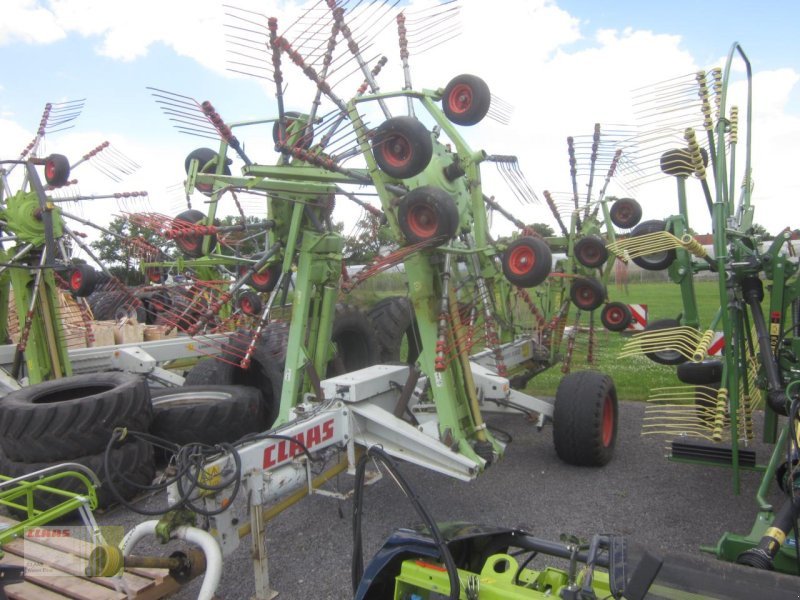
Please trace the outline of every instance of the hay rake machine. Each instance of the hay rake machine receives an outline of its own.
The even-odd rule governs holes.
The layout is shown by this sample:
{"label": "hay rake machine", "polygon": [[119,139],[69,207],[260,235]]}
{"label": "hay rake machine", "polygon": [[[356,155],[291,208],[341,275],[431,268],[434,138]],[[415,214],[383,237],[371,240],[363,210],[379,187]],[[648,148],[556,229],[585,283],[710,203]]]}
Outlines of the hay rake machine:
{"label": "hay rake machine", "polygon": [[[511,216],[497,201],[482,192],[481,165],[495,163],[517,197],[529,202],[534,196],[513,157],[472,150],[459,128],[478,124],[486,116],[507,120],[507,106],[493,98],[485,82],[474,75],[458,75],[443,88],[417,90],[412,87],[409,64],[410,51],[426,44],[411,33],[411,22],[437,24],[427,42],[452,36],[451,3],[415,15],[388,10],[379,4],[318,3],[282,33],[276,19],[229,7],[237,70],[254,73],[275,83],[278,118],[226,123],[211,103],[153,88],[155,99],[180,131],[219,139],[219,148],[198,148],[185,158],[187,201],[197,191],[207,198],[207,212],[188,207],[174,219],[161,215],[130,215],[131,219],[174,241],[182,255],[177,261],[147,261],[145,269],[188,269],[196,284],[217,282],[182,330],[196,339],[216,330],[226,311],[248,314],[249,323],[220,343],[219,358],[202,361],[186,375],[211,380],[231,368],[256,375],[250,380],[274,401],[272,428],[225,447],[208,449],[204,462],[184,470],[169,484],[167,516],[140,525],[130,534],[135,541],[154,532],[160,536],[199,515],[205,518],[226,556],[239,546],[241,536],[251,535],[257,598],[271,598],[264,534],[271,502],[299,487],[289,502],[313,492],[342,497],[341,493],[317,489],[334,474],[355,468],[363,449],[381,448],[386,454],[465,481],[473,479],[504,455],[505,445],[484,422],[483,412],[514,412],[531,416],[540,427],[552,420],[556,452],[567,463],[600,467],[612,458],[616,438],[617,400],[612,379],[594,371],[570,374],[553,404],[512,389],[507,375],[518,367],[538,369],[551,360],[541,338],[514,325],[513,295],[530,300],[526,290],[542,285],[551,273],[552,255],[547,242],[525,227],[509,241],[491,239],[486,208]],[[418,355],[407,364],[374,365],[354,371],[348,359],[370,344],[335,334],[341,298],[370,275],[400,263],[408,283],[407,308],[414,313],[410,336]],[[344,238],[330,225],[333,200],[350,201],[376,217],[393,242],[376,260],[352,278],[343,275]],[[260,200],[267,217],[249,230],[242,211],[239,233],[251,234],[261,244],[256,251],[231,255],[221,252],[220,206],[231,198],[239,208],[246,198]],[[366,55],[377,33],[394,22],[397,26],[404,86],[401,91],[380,91],[376,80],[387,60]],[[314,98],[307,113],[286,111],[284,69],[298,67],[314,85]],[[270,129],[278,158],[274,165],[256,163],[238,137],[245,128]],[[516,582],[515,593],[537,598],[575,585],[575,577],[563,577],[538,587]],[[354,62],[361,80],[347,101],[335,92],[332,77]],[[124,562],[117,548],[98,549],[95,574],[108,574]],[[238,492],[246,493],[249,518],[239,516]],[[538,321],[563,321],[563,301],[556,312]],[[468,352],[478,344],[485,349],[471,359]],[[622,560],[623,548],[614,543],[615,560]],[[233,161],[241,162],[241,174],[233,174]],[[597,223],[596,215],[587,214],[583,222]],[[606,542],[592,556],[610,551]],[[598,593],[608,595],[608,584],[601,584]]]}
{"label": "hay rake machine", "polygon": [[[79,192],[78,180],[69,178],[79,165],[88,164],[115,182],[136,170],[139,166],[105,141],[72,163],[62,154],[42,155],[46,135],[67,129],[80,114],[84,104],[82,100],[46,105],[35,138],[21,153],[18,159],[2,161],[0,201],[4,234],[2,241],[2,287],[0,291],[0,312],[3,316],[0,337],[17,345],[8,377],[4,379],[5,387],[17,388],[19,378],[31,384],[72,375],[72,366],[68,354],[69,348],[91,346],[94,340],[91,311],[86,297],[97,288],[118,290],[119,307],[128,312],[143,306],[121,281],[104,268],[85,240],[86,234],[72,227],[84,225],[109,233],[113,233],[81,216],[80,208],[84,202],[113,199],[119,203],[137,204],[147,196],[146,192],[120,192],[103,195],[86,195]],[[74,256],[81,249],[102,272]],[[140,240],[118,236],[123,244],[138,244]],[[15,309],[9,312],[10,298]],[[43,166],[44,181],[38,171]]]}
{"label": "hay rake machine", "polygon": [[[676,365],[681,386],[652,390],[643,433],[672,436],[671,459],[705,465],[724,465],[732,468],[734,492],[739,493],[741,470],[754,469],[763,473],[756,500],[760,512],[749,535],[726,533],[714,548],[704,548],[721,558],[760,568],[800,574],[795,530],[800,509],[796,472],[798,456],[797,344],[798,267],[788,227],[767,244],[754,229],[753,185],[751,175],[752,85],[749,61],[739,44],[733,44],[724,67],[643,90],[640,106],[645,131],[641,138],[641,152],[659,166],[642,176],[654,179],[657,170],[676,179],[679,211],[665,220],[643,221],[630,238],[618,241],[613,249],[649,270],[667,269],[671,280],[680,286],[683,309],[678,318],[652,322],[644,332],[633,336],[623,349],[623,356],[643,355],[661,364]],[[713,228],[713,252],[700,245],[691,234],[689,195],[695,189],[705,201]],[[694,287],[696,275],[711,272],[718,277],[719,308],[708,324],[701,323]],[[757,464],[754,450],[748,447],[755,437],[753,411],[762,406],[765,412],[762,440],[775,446],[767,464]],[[729,104],[733,64],[739,58],[747,74],[744,112]],[[720,330],[725,345],[722,357],[709,356],[709,348]],[[781,506],[773,506],[766,498],[773,484],[782,492]],[[667,124],[656,120],[658,113],[671,115]],[[685,108],[665,112],[664,103]]]}

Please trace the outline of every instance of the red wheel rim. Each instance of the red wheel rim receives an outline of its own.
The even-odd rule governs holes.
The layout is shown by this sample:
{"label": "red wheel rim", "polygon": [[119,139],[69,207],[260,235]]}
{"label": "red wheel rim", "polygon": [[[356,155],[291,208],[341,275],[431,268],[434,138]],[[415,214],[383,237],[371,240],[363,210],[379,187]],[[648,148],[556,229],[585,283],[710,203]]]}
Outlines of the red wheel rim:
{"label": "red wheel rim", "polygon": [[78,270],[74,270],[70,277],[70,288],[74,291],[78,290],[83,282],[83,278],[81,272]]}
{"label": "red wheel rim", "polygon": [[596,299],[596,295],[590,287],[585,285],[580,285],[576,290],[576,298],[579,302],[580,308],[585,308],[593,305]]}
{"label": "red wheel rim", "polygon": [[391,166],[397,168],[405,166],[412,159],[412,148],[408,139],[404,136],[395,134],[386,138],[381,145],[381,154],[386,163]]}
{"label": "red wheel rim", "polygon": [[426,204],[419,204],[412,207],[407,216],[407,224],[412,233],[419,238],[426,239],[434,236],[437,232],[439,222],[437,213],[432,207]]}
{"label": "red wheel rim", "polygon": [[153,283],[159,283],[161,280],[161,274],[159,269],[153,268],[149,268],[147,271],[147,278]]}
{"label": "red wheel rim", "polygon": [[253,305],[250,300],[250,299],[245,297],[240,300],[240,306],[243,312],[248,315],[252,315],[254,311],[253,309]]}
{"label": "red wheel rim", "polygon": [[251,278],[252,284],[261,287],[266,287],[271,283],[272,276],[269,270],[267,270],[261,273],[254,273]]}
{"label": "red wheel rim", "polygon": [[55,178],[56,173],[56,169],[54,161],[46,161],[45,166],[45,178],[49,181]]}
{"label": "red wheel rim", "polygon": [[609,324],[616,325],[622,323],[624,318],[624,314],[621,308],[615,307],[607,309],[605,314],[606,320]]}
{"label": "red wheel rim", "polygon": [[599,261],[601,254],[600,254],[598,246],[593,244],[586,244],[581,248],[580,257],[583,263],[587,264],[593,264]]}
{"label": "red wheel rim", "polygon": [[610,395],[606,395],[603,406],[602,425],[602,429],[601,433],[602,437],[602,443],[604,447],[609,447],[612,441],[614,432],[614,407],[612,399]]}
{"label": "red wheel rim", "polygon": [[448,105],[451,112],[461,114],[467,112],[473,104],[473,95],[472,88],[465,84],[459,84],[452,89],[448,99]]}
{"label": "red wheel rim", "polygon": [[514,275],[521,276],[527,274],[534,266],[536,262],[536,257],[533,249],[524,245],[513,249],[509,255],[508,266],[510,270]]}

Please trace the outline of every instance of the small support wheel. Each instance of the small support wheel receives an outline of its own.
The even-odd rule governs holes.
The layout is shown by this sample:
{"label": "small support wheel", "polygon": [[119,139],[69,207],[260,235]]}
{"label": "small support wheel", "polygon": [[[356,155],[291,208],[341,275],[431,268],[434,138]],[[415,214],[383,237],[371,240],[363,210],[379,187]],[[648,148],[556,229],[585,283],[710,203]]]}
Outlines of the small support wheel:
{"label": "small support wheel", "polygon": [[[284,116],[284,136],[281,137],[280,121],[276,121],[273,126],[273,140],[276,146],[282,146],[292,141],[291,146],[294,148],[307,149],[311,147],[312,142],[314,135],[313,128],[309,123],[307,126],[307,120],[303,120],[301,114],[297,112],[286,112]],[[304,128],[302,135],[300,135],[300,130],[289,132],[295,126]]]}
{"label": "small support wheel", "polygon": [[473,75],[463,74],[452,79],[446,87],[442,99],[442,109],[449,120],[456,124],[468,126],[476,124],[482,120],[488,112],[491,102],[491,95],[488,85],[481,79]]}
{"label": "small support wheel", "polygon": [[[688,359],[682,354],[676,350],[657,350],[650,352],[646,352],[645,355],[650,360],[659,364],[674,366],[687,362]],[[679,326],[679,322],[674,319],[664,319],[651,322],[645,327],[644,332],[649,332],[672,328]]]}
{"label": "small support wheel", "polygon": [[421,122],[411,116],[399,116],[387,120],[375,130],[372,141],[372,147],[373,155],[378,166],[382,171],[391,177],[402,179],[413,177],[424,171],[430,162],[433,152],[433,145],[431,134]]}
{"label": "small support wheel", "polygon": [[263,305],[260,297],[256,292],[246,291],[239,296],[237,302],[239,309],[246,315],[251,316],[258,315],[263,310]]}
{"label": "small support wheel", "polygon": [[[281,265],[276,263],[268,267],[263,268],[261,272],[251,274],[246,281],[247,285],[259,292],[270,293],[275,287],[280,277],[281,271]],[[240,268],[240,276],[246,274],[248,269],[247,267]]]}
{"label": "small support wheel", "polygon": [[411,191],[402,198],[398,211],[398,224],[405,238],[411,243],[416,243],[437,240],[436,246],[445,243],[454,236],[458,229],[459,221],[458,209],[452,196],[440,188],[432,186],[422,186]]}
{"label": "small support wheel", "polygon": [[[185,170],[188,175],[190,166],[192,160],[197,160],[199,164],[198,169],[198,173],[209,174],[215,173],[217,168],[217,162],[219,159],[219,154],[210,148],[197,148],[188,155],[185,160]],[[213,192],[213,185],[209,183],[196,183],[195,188],[205,195],[210,196]],[[228,158],[221,173],[225,175],[232,175],[228,165],[232,162]]]}
{"label": "small support wheel", "polygon": [[579,277],[574,279],[570,289],[570,297],[573,303],[578,309],[586,311],[593,311],[604,303],[606,296],[606,290],[602,283],[596,279],[590,278]]}
{"label": "small support wheel", "polygon": [[566,463],[579,466],[604,466],[612,459],[617,436],[618,420],[618,402],[615,386],[611,377],[596,371],[583,371],[567,374],[561,381],[556,392],[553,419],[553,436],[556,453]]}
{"label": "small support wheel", "polygon": [[597,236],[591,236],[583,237],[574,244],[574,254],[579,263],[590,268],[598,268],[602,266],[608,258],[608,251],[604,240]]}
{"label": "small support wheel", "polygon": [[507,280],[515,285],[526,288],[533,287],[542,283],[550,273],[552,268],[552,253],[546,242],[540,238],[529,236],[523,236],[510,243],[502,257],[502,269]]}
{"label": "small support wheel", "polygon": [[[198,258],[203,256],[203,240],[204,236],[202,234],[182,235],[181,229],[200,223],[206,218],[206,215],[200,211],[193,209],[189,209],[177,215],[174,220],[176,222],[172,229],[172,236],[179,249],[187,256],[191,258]],[[214,248],[217,243],[217,235],[211,234],[210,248]]]}
{"label": "small support wheel", "polygon": [[50,186],[59,187],[67,183],[70,175],[70,163],[66,156],[59,154],[51,154],[45,159],[44,172],[46,181]]}
{"label": "small support wheel", "polygon": [[602,323],[607,330],[614,332],[621,332],[628,328],[632,321],[633,317],[631,310],[626,304],[619,302],[611,302],[606,304],[601,313],[600,317]]}
{"label": "small support wheel", "polygon": [[77,297],[85,297],[90,295],[95,289],[97,282],[97,273],[90,265],[84,264],[80,264],[72,267],[69,273],[68,283],[70,292]]}
{"label": "small support wheel", "polygon": [[[643,269],[651,271],[659,271],[667,268],[673,263],[676,258],[676,253],[674,249],[670,249],[632,258],[633,262]],[[631,233],[631,237],[637,237],[661,231],[665,231],[666,227],[665,221],[660,220],[649,220],[641,223],[636,226]]]}
{"label": "small support wheel", "polygon": [[620,198],[613,203],[609,211],[610,218],[613,224],[618,227],[624,229],[629,229],[634,227],[640,222],[643,213],[641,205],[634,198]]}

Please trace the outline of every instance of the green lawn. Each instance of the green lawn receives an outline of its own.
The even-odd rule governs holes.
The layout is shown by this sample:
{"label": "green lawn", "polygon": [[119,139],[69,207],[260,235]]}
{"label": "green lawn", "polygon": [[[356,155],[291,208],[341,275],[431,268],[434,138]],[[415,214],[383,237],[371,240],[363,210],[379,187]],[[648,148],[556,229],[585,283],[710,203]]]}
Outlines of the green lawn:
{"label": "green lawn", "polygon": [[[605,331],[597,315],[596,322],[595,364],[587,363],[588,347],[588,335],[584,332],[577,337],[573,353],[572,370],[591,368],[609,374],[615,381],[619,398],[627,400],[645,400],[651,388],[679,385],[675,372],[675,367],[657,364],[642,356],[619,359],[619,355],[628,337],[624,335]],[[626,290],[611,284],[608,290],[610,301],[648,305],[648,321],[677,317],[683,312],[679,286],[670,282],[648,283],[631,283]],[[353,293],[344,297],[343,301],[356,303],[366,308],[385,296],[405,294],[405,277],[401,274],[383,274],[368,280]],[[716,280],[695,282],[701,327],[708,327],[719,306],[718,284]],[[532,379],[526,389],[528,393],[541,396],[553,396],[563,376],[560,363]],[[575,311],[571,309],[569,318],[570,324],[574,319]],[[585,313],[581,324],[588,324]]]}
{"label": "green lawn", "polygon": [[[625,335],[608,332],[598,322],[595,364],[589,366],[586,360],[587,342],[578,341],[573,357],[573,370],[592,368],[608,374],[614,379],[619,398],[627,400],[643,400],[647,398],[650,390],[657,387],[681,385],[675,375],[675,367],[658,364],[642,356],[618,358],[624,344],[629,338]],[[633,304],[644,304],[648,306],[648,321],[669,318],[676,318],[683,312],[679,285],[666,283],[631,283],[626,291],[611,284],[608,291],[610,300]],[[696,294],[701,327],[708,326],[719,307],[719,299],[717,281],[696,282]],[[531,394],[546,396],[553,395],[563,375],[560,364],[533,379],[525,390]]]}

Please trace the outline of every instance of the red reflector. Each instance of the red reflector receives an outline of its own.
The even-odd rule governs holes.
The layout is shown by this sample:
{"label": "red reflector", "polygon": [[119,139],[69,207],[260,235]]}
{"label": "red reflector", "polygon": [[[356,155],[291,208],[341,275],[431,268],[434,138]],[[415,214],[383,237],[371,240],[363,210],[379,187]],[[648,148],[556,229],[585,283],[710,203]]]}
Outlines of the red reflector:
{"label": "red reflector", "polygon": [[416,560],[415,563],[418,566],[429,569],[441,572],[446,572],[446,568],[442,566],[425,562],[421,560]]}

